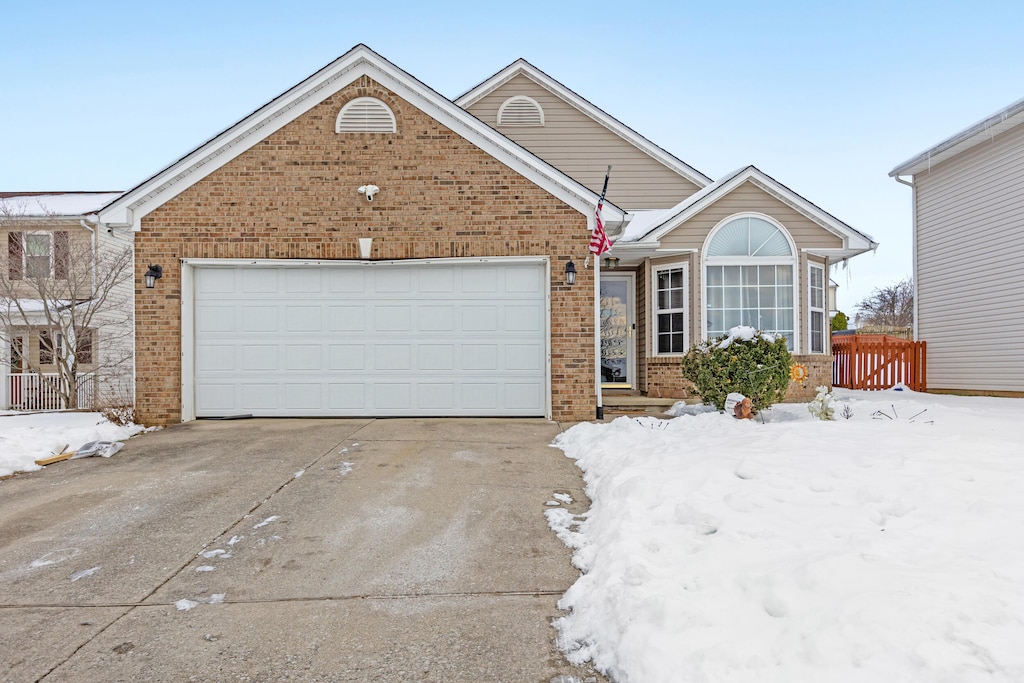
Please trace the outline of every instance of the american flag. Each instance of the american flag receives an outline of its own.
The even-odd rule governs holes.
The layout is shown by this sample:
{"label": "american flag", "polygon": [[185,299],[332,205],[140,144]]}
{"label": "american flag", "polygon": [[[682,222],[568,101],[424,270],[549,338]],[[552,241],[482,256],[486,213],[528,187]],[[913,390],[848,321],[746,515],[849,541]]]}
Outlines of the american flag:
{"label": "american flag", "polygon": [[611,249],[611,244],[604,229],[601,213],[603,206],[603,195],[597,205],[595,216],[595,226],[590,238],[589,249],[591,253],[599,256]]}

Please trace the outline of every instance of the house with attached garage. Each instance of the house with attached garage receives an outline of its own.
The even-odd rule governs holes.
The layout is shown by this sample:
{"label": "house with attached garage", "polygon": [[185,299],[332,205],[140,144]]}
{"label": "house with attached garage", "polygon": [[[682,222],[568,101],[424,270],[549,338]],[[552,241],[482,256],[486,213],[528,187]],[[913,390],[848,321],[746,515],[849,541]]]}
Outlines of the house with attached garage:
{"label": "house with attached garage", "polygon": [[1019,100],[895,167],[888,175],[911,187],[915,297],[914,336],[928,342],[928,391],[944,392],[1024,395],[1024,220],[1024,100]]}
{"label": "house with attached garage", "polygon": [[[685,396],[678,360],[689,344],[743,323],[784,334],[816,383],[829,383],[831,363],[825,294],[829,264],[873,248],[867,237],[751,166],[714,182],[530,65],[519,60],[452,102],[368,48],[360,45],[98,211],[98,226],[135,233],[137,405],[140,420],[153,424],[229,415],[436,416],[545,416],[559,420],[585,420],[600,414],[603,392],[611,386],[668,396]],[[602,217],[615,247],[596,262],[587,252],[605,169],[614,166]],[[142,286],[145,271],[163,276]]]}

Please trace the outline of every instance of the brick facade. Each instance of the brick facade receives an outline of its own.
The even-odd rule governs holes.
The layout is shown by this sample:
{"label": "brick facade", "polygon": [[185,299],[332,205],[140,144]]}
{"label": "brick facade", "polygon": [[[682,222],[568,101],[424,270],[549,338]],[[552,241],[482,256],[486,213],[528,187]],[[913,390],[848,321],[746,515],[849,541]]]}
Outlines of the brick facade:
{"label": "brick facade", "polygon": [[[551,350],[552,416],[558,420],[591,419],[595,411],[593,272],[580,266],[575,287],[564,285],[564,264],[570,257],[581,265],[588,248],[588,218],[364,75],[143,218],[136,240],[137,391],[139,420],[147,424],[168,424],[181,420],[181,301],[180,258],[258,259],[359,259],[358,237],[373,237],[373,259],[509,256],[549,256],[551,260]],[[334,133],[336,116],[345,102],[364,95],[386,101],[396,116],[398,133]],[[149,264],[164,265],[163,277],[151,291],[142,286],[142,275]],[[371,204],[355,189],[369,182],[382,188]]]}
{"label": "brick facade", "polygon": [[[656,398],[688,398],[694,395],[689,390],[690,382],[682,378],[679,357],[651,357],[646,359],[648,383],[647,395]],[[816,387],[824,385],[832,388],[832,355],[793,355],[793,363],[803,365],[808,373],[807,378],[801,382],[790,380],[784,402],[808,402],[816,396]]]}

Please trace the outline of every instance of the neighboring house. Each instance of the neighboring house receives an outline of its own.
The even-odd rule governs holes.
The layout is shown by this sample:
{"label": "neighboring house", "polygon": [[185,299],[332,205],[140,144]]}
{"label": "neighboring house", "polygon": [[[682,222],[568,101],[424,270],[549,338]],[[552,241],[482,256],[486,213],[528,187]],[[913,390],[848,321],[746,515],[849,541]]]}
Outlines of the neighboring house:
{"label": "neighboring house", "polygon": [[[0,193],[0,238],[6,247],[6,257],[0,267],[0,409],[49,409],[66,407],[60,392],[61,377],[75,376],[78,386],[75,403],[82,407],[132,401],[131,346],[133,342],[130,261],[113,291],[102,292],[103,306],[96,306],[97,291],[103,289],[102,270],[106,255],[116,251],[130,259],[130,234],[99,233],[85,222],[86,216],[118,196],[117,192]],[[68,370],[61,375],[61,362],[67,363]],[[73,367],[67,360],[74,355]]]}
{"label": "neighboring house", "polygon": [[927,377],[929,391],[941,391],[1021,394],[1024,390],[1024,229],[1024,124],[1024,100],[1020,100],[894,168],[889,175],[912,188],[915,298],[915,338],[928,342]]}
{"label": "neighboring house", "polygon": [[[463,415],[546,416],[559,420],[593,419],[607,387],[628,387],[660,395],[684,395],[679,358],[692,342],[742,323],[786,334],[798,359],[811,367],[809,384],[830,382],[831,363],[826,300],[828,264],[871,249],[875,243],[755,168],[746,167],[715,183],[522,60],[451,102],[362,44],[98,211],[98,227],[135,230],[137,401],[139,419],[150,424],[217,416],[349,415],[354,416]],[[587,253],[606,165],[615,166],[602,218],[615,243],[603,269]],[[160,265],[164,276],[150,290],[141,286],[143,270]],[[575,283],[569,284],[568,264],[575,265]]]}

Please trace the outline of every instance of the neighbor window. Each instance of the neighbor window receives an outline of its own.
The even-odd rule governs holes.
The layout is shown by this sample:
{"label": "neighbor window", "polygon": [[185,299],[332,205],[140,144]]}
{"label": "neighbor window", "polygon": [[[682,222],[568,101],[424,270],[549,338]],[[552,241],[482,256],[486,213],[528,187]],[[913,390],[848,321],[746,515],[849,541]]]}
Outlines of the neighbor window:
{"label": "neighbor window", "polygon": [[809,264],[808,284],[809,288],[808,297],[810,353],[825,353],[826,339],[825,285],[824,268],[815,264]]}
{"label": "neighbor window", "polygon": [[780,227],[759,216],[743,216],[728,221],[713,232],[705,250],[706,335],[710,338],[725,335],[731,328],[742,325],[785,336],[791,351],[795,348],[794,263],[794,249],[789,239]]}
{"label": "neighbor window", "polygon": [[70,258],[70,240],[68,231],[54,231],[52,232],[12,232],[8,234],[8,272],[11,280],[33,279],[65,279],[69,278]]}
{"label": "neighbor window", "polygon": [[652,287],[654,302],[654,346],[656,355],[685,353],[687,349],[687,333],[688,317],[687,313],[688,267],[683,263],[654,269]]}

